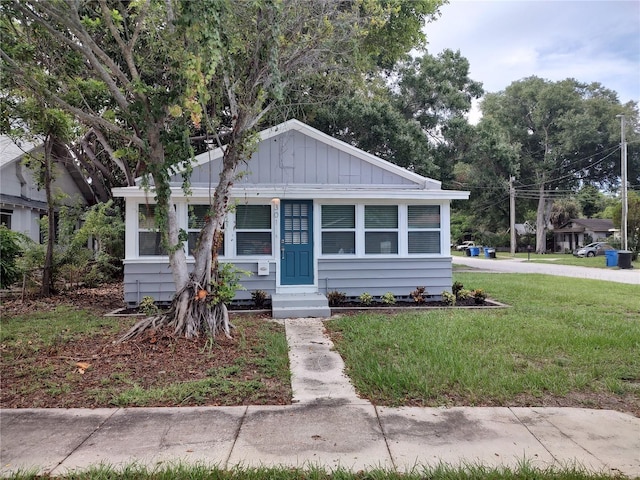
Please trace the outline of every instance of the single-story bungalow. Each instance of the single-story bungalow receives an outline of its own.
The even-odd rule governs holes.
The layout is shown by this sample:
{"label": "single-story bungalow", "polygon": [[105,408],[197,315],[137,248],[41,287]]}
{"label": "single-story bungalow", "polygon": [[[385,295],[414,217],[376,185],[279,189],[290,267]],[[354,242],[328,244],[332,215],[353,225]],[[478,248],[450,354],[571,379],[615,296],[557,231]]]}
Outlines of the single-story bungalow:
{"label": "single-story bungalow", "polygon": [[[320,295],[326,307],[326,294],[335,290],[353,298],[366,292],[376,297],[388,292],[405,297],[418,286],[425,286],[429,294],[438,296],[452,287],[452,263],[450,253],[450,201],[469,198],[469,192],[442,189],[441,184],[383,160],[327,135],[297,120],[291,120],[261,132],[258,147],[232,189],[233,208],[227,215],[219,258],[253,274],[241,280],[245,290],[237,292],[236,300],[250,299],[252,291],[261,290],[272,296],[274,309],[278,298]],[[135,306],[147,295],[161,303],[171,301],[175,291],[167,255],[162,251],[154,225],[153,193],[140,186],[113,189],[115,195],[126,200],[126,249],[124,263],[124,293],[126,305]],[[198,155],[193,165],[190,194],[186,196],[181,187],[182,177],[176,174],[172,179],[172,193],[181,227],[188,233],[187,254],[194,248],[221,168],[222,150],[216,149]]]}
{"label": "single-story bungalow", "polygon": [[553,230],[554,237],[555,251],[558,252],[566,251],[570,252],[591,242],[606,241],[613,235],[614,229],[613,221],[609,219],[584,219],[572,219],[558,228]]}

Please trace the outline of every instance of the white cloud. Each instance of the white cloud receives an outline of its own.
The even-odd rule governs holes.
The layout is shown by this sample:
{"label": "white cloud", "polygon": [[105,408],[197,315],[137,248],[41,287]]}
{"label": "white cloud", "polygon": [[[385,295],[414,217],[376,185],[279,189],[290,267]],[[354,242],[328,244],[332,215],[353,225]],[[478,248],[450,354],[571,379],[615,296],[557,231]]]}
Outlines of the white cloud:
{"label": "white cloud", "polygon": [[441,8],[441,17],[426,26],[429,53],[436,54],[447,48],[460,51],[470,62],[470,77],[483,83],[485,90],[489,92],[501,91],[514,81],[534,75],[553,81],[573,78],[586,83],[597,82],[617,92],[622,102],[640,101],[640,2],[636,0],[566,1],[561,0],[543,1],[526,1],[453,0]]}

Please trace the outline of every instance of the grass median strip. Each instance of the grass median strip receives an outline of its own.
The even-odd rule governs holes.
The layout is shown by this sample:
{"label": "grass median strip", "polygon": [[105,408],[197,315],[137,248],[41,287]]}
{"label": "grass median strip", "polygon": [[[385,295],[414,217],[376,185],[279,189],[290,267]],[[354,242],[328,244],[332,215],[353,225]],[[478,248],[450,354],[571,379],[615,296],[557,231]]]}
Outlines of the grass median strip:
{"label": "grass median strip", "polygon": [[640,414],[640,312],[637,301],[637,286],[597,281],[538,275],[456,273],[454,277],[468,288],[482,288],[493,298],[513,306],[505,310],[441,310],[418,313],[402,313],[395,315],[365,314],[333,320],[327,323],[338,350],[345,360],[347,372],[360,394],[379,405],[538,405],[543,404],[614,408]]}

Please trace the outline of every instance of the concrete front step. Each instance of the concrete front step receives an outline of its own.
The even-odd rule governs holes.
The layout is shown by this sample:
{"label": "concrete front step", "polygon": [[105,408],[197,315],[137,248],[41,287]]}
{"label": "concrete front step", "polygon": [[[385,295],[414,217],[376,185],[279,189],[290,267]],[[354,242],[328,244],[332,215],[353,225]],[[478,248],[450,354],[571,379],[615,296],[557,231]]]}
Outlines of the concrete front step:
{"label": "concrete front step", "polygon": [[301,293],[297,294],[272,294],[272,317],[280,319],[285,318],[310,317],[329,317],[331,313],[326,296],[320,293]]}

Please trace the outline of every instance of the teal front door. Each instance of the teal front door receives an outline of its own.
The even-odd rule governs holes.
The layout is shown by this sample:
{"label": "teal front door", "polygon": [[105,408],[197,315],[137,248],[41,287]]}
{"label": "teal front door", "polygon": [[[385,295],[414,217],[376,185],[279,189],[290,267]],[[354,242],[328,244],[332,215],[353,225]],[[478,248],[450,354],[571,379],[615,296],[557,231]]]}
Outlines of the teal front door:
{"label": "teal front door", "polygon": [[313,242],[313,202],[308,200],[283,200],[281,206],[281,285],[309,285],[314,283]]}

